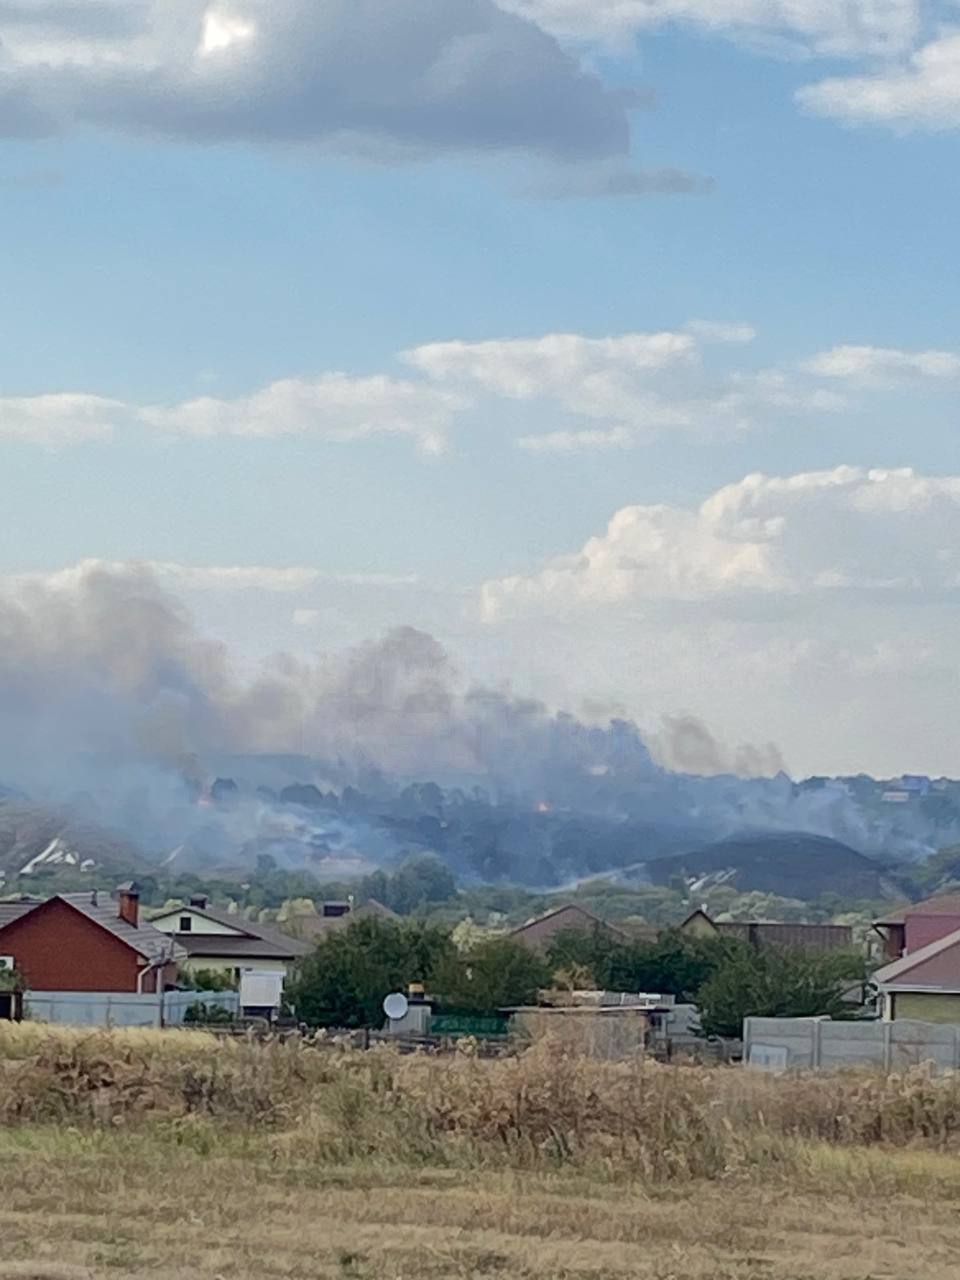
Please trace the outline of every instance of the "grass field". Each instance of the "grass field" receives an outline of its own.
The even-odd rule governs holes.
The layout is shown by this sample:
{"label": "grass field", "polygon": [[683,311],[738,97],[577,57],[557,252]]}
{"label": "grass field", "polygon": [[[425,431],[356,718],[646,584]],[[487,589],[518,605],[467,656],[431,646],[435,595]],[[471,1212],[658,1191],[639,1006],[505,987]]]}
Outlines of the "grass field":
{"label": "grass field", "polygon": [[916,1072],[904,1077],[756,1077],[740,1070],[621,1066],[575,1060],[548,1046],[505,1062],[342,1054],[314,1049],[217,1044],[200,1035],[44,1033],[25,1027],[0,1033],[0,1275],[62,1280],[80,1277],[187,1277],[253,1280],[258,1277],[645,1277],[674,1280],[956,1280],[960,1263],[960,1082]]}

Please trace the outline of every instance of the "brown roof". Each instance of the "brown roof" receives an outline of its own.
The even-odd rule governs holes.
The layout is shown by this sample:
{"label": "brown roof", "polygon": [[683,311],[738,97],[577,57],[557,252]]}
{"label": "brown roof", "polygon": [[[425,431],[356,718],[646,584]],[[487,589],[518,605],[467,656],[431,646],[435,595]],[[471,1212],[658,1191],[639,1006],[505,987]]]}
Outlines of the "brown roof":
{"label": "brown roof", "polygon": [[878,926],[904,924],[909,915],[931,915],[960,916],[960,893],[942,893],[916,903],[909,903],[886,914],[873,922]]}
{"label": "brown roof", "polygon": [[509,936],[519,941],[532,943],[547,942],[564,930],[575,929],[598,928],[622,939],[627,938],[623,931],[611,925],[577,903],[567,903],[552,909],[538,917],[533,918],[511,931]]}
{"label": "brown roof", "polygon": [[324,916],[320,914],[308,914],[294,915],[284,922],[283,928],[290,936],[304,939],[311,943],[333,932],[344,929],[353,923],[369,918],[375,918],[385,920],[397,920],[401,918],[395,912],[376,900],[372,899],[357,908],[337,916]]}
{"label": "brown roof", "polygon": [[142,920],[137,928],[119,917],[117,904],[107,891],[98,893],[60,894],[48,899],[0,904],[0,931],[21,918],[51,901],[60,900],[77,910],[92,922],[105,929],[151,963],[156,964],[168,956],[174,943],[172,938],[156,929],[149,922]]}
{"label": "brown roof", "polygon": [[186,933],[175,935],[178,943],[187,954],[188,958],[205,956],[210,957],[260,958],[284,960],[293,960],[304,954],[308,948],[303,943],[291,938],[278,939],[265,937]]}
{"label": "brown roof", "polygon": [[960,928],[884,966],[873,974],[872,981],[880,986],[915,986],[948,992],[960,992],[960,957],[949,954],[960,947]]}
{"label": "brown roof", "polygon": [[189,956],[196,955],[216,956],[221,955],[287,959],[293,959],[306,953],[307,947],[302,943],[271,928],[216,909],[188,904],[181,908],[170,908],[155,914],[155,919],[175,914],[194,914],[235,930],[232,935],[208,934],[176,931],[173,935]]}

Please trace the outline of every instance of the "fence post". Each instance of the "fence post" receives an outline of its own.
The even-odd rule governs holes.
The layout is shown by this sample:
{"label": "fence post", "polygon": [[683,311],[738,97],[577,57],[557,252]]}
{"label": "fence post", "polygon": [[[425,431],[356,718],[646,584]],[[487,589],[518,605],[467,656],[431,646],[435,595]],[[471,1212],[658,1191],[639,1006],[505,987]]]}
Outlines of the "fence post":
{"label": "fence post", "polygon": [[811,1027],[812,1038],[811,1049],[811,1064],[813,1068],[819,1069],[821,1065],[822,1055],[822,1038],[821,1034],[822,1024],[819,1020],[811,1020]]}
{"label": "fence post", "polygon": [[882,1029],[883,1067],[885,1072],[889,1073],[892,1066],[892,1037],[894,1024],[891,1022],[883,1022]]}

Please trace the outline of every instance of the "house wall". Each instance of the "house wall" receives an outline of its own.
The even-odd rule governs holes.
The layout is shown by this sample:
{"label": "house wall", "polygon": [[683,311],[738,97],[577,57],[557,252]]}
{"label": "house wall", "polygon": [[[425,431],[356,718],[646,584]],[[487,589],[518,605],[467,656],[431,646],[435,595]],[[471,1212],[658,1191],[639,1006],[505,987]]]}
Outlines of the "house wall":
{"label": "house wall", "polygon": [[930,1022],[960,1024],[960,993],[893,992],[893,1020],[906,1019],[914,1019]]}
{"label": "house wall", "polygon": [[179,932],[179,922],[182,916],[190,916],[192,923],[190,931],[191,935],[211,935],[236,936],[244,932],[242,922],[233,928],[194,912],[187,908],[181,908],[151,919],[150,923],[161,932],[172,934]]}
{"label": "house wall", "polygon": [[136,992],[138,973],[145,963],[131,948],[63,901],[52,899],[0,931],[0,954],[11,955],[28,989],[46,991],[97,992]]}

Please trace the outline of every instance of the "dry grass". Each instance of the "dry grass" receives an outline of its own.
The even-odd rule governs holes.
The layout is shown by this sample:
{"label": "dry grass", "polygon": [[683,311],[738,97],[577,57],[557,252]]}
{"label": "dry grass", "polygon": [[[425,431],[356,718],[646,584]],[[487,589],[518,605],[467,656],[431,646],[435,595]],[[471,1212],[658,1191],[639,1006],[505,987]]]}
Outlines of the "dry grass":
{"label": "dry grass", "polygon": [[588,1062],[545,1044],[516,1059],[416,1058],[322,1051],[314,1047],[227,1045],[198,1034],[65,1033],[24,1027],[0,1032],[0,1133],[0,1277],[70,1280],[83,1276],[216,1279],[355,1277],[639,1277],[650,1280],[943,1280],[960,1275],[960,1080],[914,1072],[904,1076],[765,1077],[734,1069],[667,1068]]}

